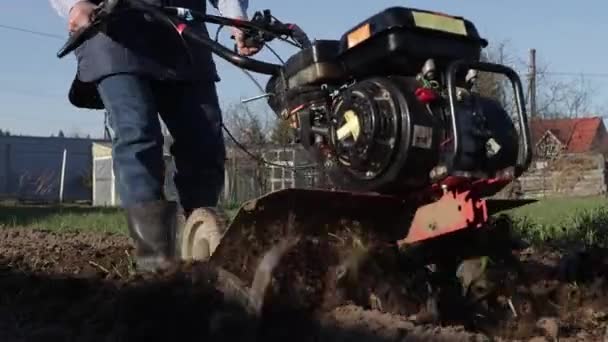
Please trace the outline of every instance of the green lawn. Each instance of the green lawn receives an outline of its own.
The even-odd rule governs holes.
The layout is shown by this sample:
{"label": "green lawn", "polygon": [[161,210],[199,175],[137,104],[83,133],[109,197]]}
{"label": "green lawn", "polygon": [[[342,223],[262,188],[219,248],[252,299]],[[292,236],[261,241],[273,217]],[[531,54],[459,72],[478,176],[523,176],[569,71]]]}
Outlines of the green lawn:
{"label": "green lawn", "polygon": [[[20,228],[24,227],[48,230],[69,231],[81,230],[85,229],[95,231],[104,232],[119,233],[123,234],[127,232],[127,223],[124,211],[118,208],[95,208],[83,205],[31,205],[13,204],[5,202],[0,204],[0,228]],[[238,207],[231,206],[225,209],[227,214],[232,219],[236,214]]]}
{"label": "green lawn", "polygon": [[121,210],[113,208],[93,208],[88,206],[70,205],[59,206],[39,205],[20,205],[0,204],[0,227],[5,228],[13,228],[26,227],[51,230],[78,230],[85,229],[104,232],[122,233],[126,232],[126,218]]}
{"label": "green lawn", "polygon": [[548,199],[506,212],[516,221],[518,230],[523,237],[534,243],[543,243],[551,241],[557,241],[561,243],[570,244],[598,245],[608,248],[608,198],[603,196],[595,197]]}
{"label": "green lawn", "polygon": [[[518,230],[526,239],[540,243],[556,239],[574,243],[583,241],[588,244],[597,244],[608,245],[608,198],[603,197],[552,199],[545,200],[506,212],[514,219],[517,224]],[[122,210],[113,208],[92,208],[87,206],[69,205],[64,206],[26,205],[5,204],[0,203],[0,228],[11,228],[28,227],[53,230],[80,230],[84,229],[103,232],[126,233],[126,219]],[[230,217],[234,217],[238,209],[238,206],[229,206],[225,209]]]}
{"label": "green lawn", "polygon": [[598,197],[572,198],[547,199],[519,208],[507,212],[514,217],[519,218],[527,218],[537,224],[544,225],[552,225],[566,222],[580,215],[594,211],[608,209],[608,197]]}

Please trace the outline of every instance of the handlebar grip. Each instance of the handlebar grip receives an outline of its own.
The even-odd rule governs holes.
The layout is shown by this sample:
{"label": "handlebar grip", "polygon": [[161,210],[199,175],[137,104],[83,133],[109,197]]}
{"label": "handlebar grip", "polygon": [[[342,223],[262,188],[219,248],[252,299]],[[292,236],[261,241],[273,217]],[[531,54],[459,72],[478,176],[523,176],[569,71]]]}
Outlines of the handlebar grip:
{"label": "handlebar grip", "polygon": [[88,39],[92,32],[96,30],[100,23],[102,18],[110,16],[112,14],[116,7],[125,2],[125,0],[105,0],[97,7],[92,12],[89,25],[79,29],[71,35],[61,49],[57,53],[57,58],[63,58],[84,43],[84,41]]}
{"label": "handlebar grip", "polygon": [[84,27],[72,34],[70,36],[64,45],[60,49],[57,54],[57,58],[62,58],[69,54],[77,48],[84,42],[85,38],[84,34],[87,30],[88,27]]}

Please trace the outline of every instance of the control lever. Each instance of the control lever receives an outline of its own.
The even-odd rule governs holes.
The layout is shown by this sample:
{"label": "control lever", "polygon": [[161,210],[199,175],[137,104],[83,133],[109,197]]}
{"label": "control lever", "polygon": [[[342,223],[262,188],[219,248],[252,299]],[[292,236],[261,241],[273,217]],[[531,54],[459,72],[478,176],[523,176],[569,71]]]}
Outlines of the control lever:
{"label": "control lever", "polygon": [[304,48],[308,48],[312,45],[310,40],[306,34],[298,25],[294,24],[290,24],[288,25],[292,32],[292,38],[299,44]]}
{"label": "control lever", "polygon": [[[270,10],[265,10],[262,12],[257,11],[251,20],[252,23],[259,27],[265,28],[271,32],[279,32],[284,35],[288,35],[303,48],[311,47],[311,42],[303,30],[298,26],[294,24],[285,24],[275,19],[272,15]],[[271,41],[275,38],[273,34],[270,34],[262,30],[243,30],[244,34],[244,42],[247,47],[253,47],[262,48],[265,43]]]}

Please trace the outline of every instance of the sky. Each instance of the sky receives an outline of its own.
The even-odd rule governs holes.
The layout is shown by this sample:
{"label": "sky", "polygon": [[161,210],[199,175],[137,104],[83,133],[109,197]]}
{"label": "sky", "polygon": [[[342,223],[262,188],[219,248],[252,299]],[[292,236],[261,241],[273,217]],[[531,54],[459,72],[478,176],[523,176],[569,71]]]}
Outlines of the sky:
{"label": "sky", "polygon": [[[347,30],[368,17],[390,6],[401,6],[432,10],[462,16],[474,22],[482,36],[490,41],[491,45],[506,41],[512,49],[509,53],[525,62],[530,48],[536,48],[538,61],[555,73],[585,73],[597,88],[597,103],[608,103],[608,65],[605,58],[608,54],[608,46],[605,42],[605,34],[608,30],[608,21],[604,19],[608,4],[605,0],[586,0],[576,5],[573,1],[557,0],[510,0],[425,0],[400,1],[378,0],[308,0],[304,1],[268,0],[262,1],[250,0],[249,15],[257,10],[270,9],[275,16],[286,22],[296,22],[314,39],[336,39]],[[65,40],[59,37],[67,37],[66,20],[55,13],[48,0],[1,0],[0,5],[0,129],[26,135],[48,136],[62,130],[67,133],[103,137],[103,112],[79,109],[72,106],[67,99],[67,92],[74,76],[76,64],[73,55],[58,60],[56,53]],[[254,83],[240,70],[225,61],[215,58],[222,80],[217,86],[223,107],[260,93]],[[271,45],[285,58],[295,51],[278,42]],[[13,30],[9,26],[46,33],[53,36],[44,36]],[[277,61],[265,51],[256,57],[275,63]],[[254,76],[263,83],[267,79],[263,76]],[[224,34],[222,41],[231,45]],[[211,7],[208,13],[217,14]],[[573,75],[560,75],[567,78]]]}

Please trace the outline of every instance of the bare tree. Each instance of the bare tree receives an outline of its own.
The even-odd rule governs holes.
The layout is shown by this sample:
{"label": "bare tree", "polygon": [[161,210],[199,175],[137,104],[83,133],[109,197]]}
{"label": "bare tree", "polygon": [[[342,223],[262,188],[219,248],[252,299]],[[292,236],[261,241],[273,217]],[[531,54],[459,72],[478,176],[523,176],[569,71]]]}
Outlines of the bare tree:
{"label": "bare tree", "polygon": [[269,134],[269,128],[261,122],[260,116],[255,113],[246,105],[238,103],[230,106],[224,111],[224,121],[226,126],[232,135],[240,144],[253,148],[260,148],[267,144],[268,140],[267,137]]}
{"label": "bare tree", "polygon": [[[264,162],[264,151],[269,141],[268,137],[270,133],[269,127],[263,123],[260,113],[255,112],[247,105],[237,103],[229,105],[224,111],[224,119],[225,125],[232,137],[228,137],[228,145],[231,145],[232,139],[236,140],[236,147],[231,154],[232,159],[229,163],[232,169],[230,178],[235,179],[245,179],[252,180],[256,185],[256,189],[266,189],[268,179]],[[242,147],[246,151],[241,151]]]}
{"label": "bare tree", "polygon": [[294,133],[288,121],[280,119],[277,119],[271,133],[271,141],[276,144],[283,145],[292,144],[295,140]]}
{"label": "bare tree", "polygon": [[590,114],[593,105],[593,101],[597,93],[597,89],[592,86],[589,81],[582,77],[565,81],[561,81],[552,80],[550,75],[541,75],[541,79],[546,80],[538,88],[539,97],[537,103],[539,116],[547,118],[574,118],[584,116]]}
{"label": "bare tree", "polygon": [[[505,109],[510,112],[514,109],[513,104],[509,99],[511,93],[510,84],[505,76],[497,74],[485,72],[482,72],[478,75],[477,88],[480,94],[487,97],[492,98],[500,102]],[[514,67],[516,61],[509,52],[508,47],[508,42],[501,42],[497,44],[496,48],[491,48],[483,51],[481,58],[482,61]]]}
{"label": "bare tree", "polygon": [[[544,118],[564,118],[579,117],[591,114],[599,110],[603,112],[595,103],[598,88],[582,76],[577,78],[565,79],[561,78],[550,70],[547,63],[537,61],[536,72],[537,116]],[[525,102],[529,103],[529,82],[530,73],[528,61],[511,53],[512,49],[508,41],[503,41],[487,49],[482,56],[482,60],[511,67],[518,72],[527,91],[525,93]],[[504,76],[486,73],[480,73],[478,80],[478,89],[482,95],[498,99],[508,112],[513,112],[514,98],[510,83]]]}

